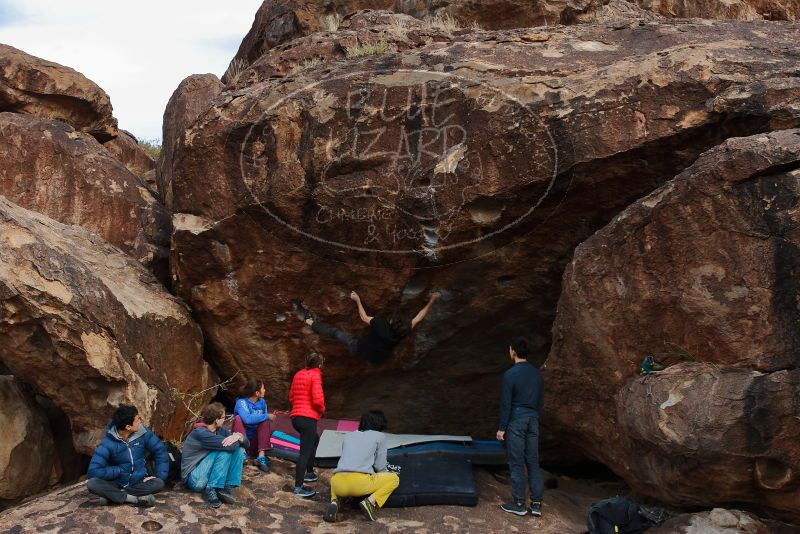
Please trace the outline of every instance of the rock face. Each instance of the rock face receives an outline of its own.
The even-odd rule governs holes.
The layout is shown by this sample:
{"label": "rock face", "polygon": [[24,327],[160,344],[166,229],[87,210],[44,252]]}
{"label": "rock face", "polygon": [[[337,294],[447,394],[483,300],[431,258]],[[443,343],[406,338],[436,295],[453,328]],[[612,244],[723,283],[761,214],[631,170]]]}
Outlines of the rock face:
{"label": "rock face", "polygon": [[183,135],[190,125],[197,119],[199,115],[211,106],[211,102],[222,90],[224,86],[214,74],[191,75],[183,80],[171,97],[165,110],[163,121],[162,151],[159,158],[156,176],[157,187],[163,203],[168,209],[172,208],[173,199],[172,190],[172,171],[176,149],[183,140]]}
{"label": "rock face", "polygon": [[91,134],[102,142],[109,140],[117,135],[116,119],[112,118],[112,108],[108,95],[98,86],[73,69],[32,56],[10,46],[0,44],[0,112],[10,112],[23,113],[65,122],[77,130]]}
{"label": "rock face", "polygon": [[[418,19],[441,18],[449,25],[468,27],[475,25],[487,30],[511,29],[563,24],[594,23],[616,17],[633,17],[651,19],[658,16],[688,18],[755,20],[763,19],[793,21],[800,15],[800,2],[796,0],[732,0],[724,2],[687,0],[639,0],[633,3],[622,0],[564,0],[541,2],[518,0],[348,0],[333,2],[326,0],[265,0],[256,14],[253,25],[243,40],[231,65],[234,70],[251,65],[271,49],[293,39],[318,31],[331,29],[325,18],[334,15],[345,18],[357,11],[365,9],[384,10],[410,15]],[[231,80],[227,76],[222,79],[227,83]]]}
{"label": "rock face", "polygon": [[[238,89],[220,94],[186,132],[173,171],[175,226],[171,266],[177,291],[192,307],[206,334],[210,353],[223,376],[261,376],[267,380],[270,402],[284,407],[289,379],[311,349],[329,355],[324,371],[331,413],[356,417],[367,406],[383,406],[398,431],[471,433],[481,437],[495,432],[500,376],[508,364],[505,349],[509,336],[525,333],[532,341],[539,362],[547,354],[563,270],[576,247],[630,204],[675,176],[702,152],[729,137],[768,130],[776,107],[747,108],[733,96],[761,80],[789,80],[796,70],[795,42],[800,36],[798,28],[789,24],[692,21],[627,22],[611,32],[605,25],[584,25],[545,30],[439,32],[397,53],[380,49],[381,38],[395,30],[375,24],[375,41],[361,43],[344,56],[269,79],[250,78]],[[291,299],[303,298],[326,323],[361,334],[362,327],[347,294],[355,288],[373,310],[413,316],[434,288],[444,289],[444,297],[386,366],[375,368],[353,361],[341,347],[301,329],[291,314]],[[305,37],[269,53],[286,57],[294,45],[310,48]],[[358,31],[359,19],[376,13],[359,13],[340,31]],[[321,50],[338,35],[327,33],[315,45]],[[797,120],[786,110],[785,123]]]}
{"label": "rock face", "polygon": [[124,130],[120,130],[120,134],[115,138],[102,145],[131,172],[138,177],[149,186],[148,178],[153,177],[156,166],[155,160],[139,145],[138,141],[134,135]]}
{"label": "rock face", "polygon": [[772,528],[760,521],[752,515],[741,511],[716,508],[710,511],[683,515],[667,521],[659,527],[647,530],[653,534],[764,534],[786,532],[790,532],[793,530],[782,530],[782,525],[776,525]]}
{"label": "rock face", "polygon": [[[631,206],[579,247],[565,273],[553,335],[553,347],[546,365],[548,427],[560,432],[561,443],[571,443],[589,457],[607,464],[640,492],[677,505],[738,502],[761,506],[794,520],[800,519],[797,506],[800,475],[800,421],[795,400],[800,392],[797,267],[800,263],[800,130],[787,130],[729,140],[708,152],[675,179]],[[638,377],[638,365],[647,352],[673,365],[655,376]]]}
{"label": "rock face", "polygon": [[[112,411],[121,403],[136,404],[146,422],[167,438],[179,437],[188,417],[184,401],[192,400],[179,394],[197,394],[213,383],[211,374],[202,358],[202,336],[184,304],[167,293],[151,274],[137,262],[84,229],[63,225],[0,198],[0,361],[12,374],[56,403],[70,417],[76,449],[84,454],[92,452]],[[194,407],[208,400],[208,392],[196,396]]]}
{"label": "rock face", "polygon": [[41,491],[59,480],[61,467],[58,461],[53,437],[47,418],[30,393],[25,391],[22,384],[12,376],[0,374],[0,404],[3,408],[0,412],[0,421],[3,431],[0,435],[0,502],[4,500],[15,500]]}
{"label": "rock face", "polygon": [[32,210],[40,212],[63,223],[79,225],[96,234],[134,257],[150,268],[162,278],[166,279],[171,224],[169,215],[140,180],[91,136],[76,131],[65,123],[22,114],[0,113],[0,193],[15,203]]}

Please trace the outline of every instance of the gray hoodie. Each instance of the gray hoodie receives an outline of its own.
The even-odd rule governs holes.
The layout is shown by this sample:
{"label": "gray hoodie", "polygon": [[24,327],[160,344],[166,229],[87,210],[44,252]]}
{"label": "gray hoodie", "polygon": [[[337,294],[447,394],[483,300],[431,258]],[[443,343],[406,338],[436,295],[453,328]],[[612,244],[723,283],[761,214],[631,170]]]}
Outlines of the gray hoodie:
{"label": "gray hoodie", "polygon": [[372,430],[347,433],[343,441],[341,457],[334,472],[351,472],[371,474],[387,470],[387,452],[386,437],[384,433]]}
{"label": "gray hoodie", "polygon": [[241,444],[237,442],[226,447],[222,446],[222,441],[232,433],[226,429],[221,427],[212,433],[204,423],[196,423],[184,442],[181,454],[181,479],[185,483],[193,469],[212,451],[225,451],[232,452],[237,450],[240,446],[246,448],[250,445],[246,436]]}

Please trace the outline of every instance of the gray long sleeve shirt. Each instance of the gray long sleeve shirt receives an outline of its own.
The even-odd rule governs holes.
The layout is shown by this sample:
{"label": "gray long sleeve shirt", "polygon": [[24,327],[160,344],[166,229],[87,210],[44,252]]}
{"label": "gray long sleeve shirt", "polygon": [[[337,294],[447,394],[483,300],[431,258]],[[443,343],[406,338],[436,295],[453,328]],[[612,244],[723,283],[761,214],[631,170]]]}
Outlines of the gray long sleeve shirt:
{"label": "gray long sleeve shirt", "polygon": [[387,470],[387,454],[386,437],[384,433],[371,430],[348,433],[344,438],[341,457],[334,472],[351,472],[371,474]]}
{"label": "gray long sleeve shirt", "polygon": [[231,432],[224,428],[219,428],[213,433],[208,429],[207,425],[200,423],[196,423],[193,429],[187,437],[183,444],[181,462],[181,477],[183,482],[186,482],[191,471],[212,451],[221,451],[232,452],[236,450],[240,447],[247,448],[249,445],[246,435],[242,443],[237,442],[225,447],[221,444],[226,437],[230,436]]}

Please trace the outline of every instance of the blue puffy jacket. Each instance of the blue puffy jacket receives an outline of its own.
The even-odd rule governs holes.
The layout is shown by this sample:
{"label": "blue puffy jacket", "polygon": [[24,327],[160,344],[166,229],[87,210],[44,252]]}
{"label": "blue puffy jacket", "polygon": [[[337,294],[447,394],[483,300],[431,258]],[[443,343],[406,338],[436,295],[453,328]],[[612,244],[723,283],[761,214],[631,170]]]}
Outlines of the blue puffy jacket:
{"label": "blue puffy jacket", "polygon": [[88,478],[98,478],[116,483],[121,489],[141,482],[148,474],[145,464],[145,460],[148,453],[153,455],[155,462],[155,477],[166,480],[169,469],[169,458],[166,448],[159,438],[141,423],[136,432],[129,436],[128,442],[124,441],[119,435],[115,426],[110,421],[106,427],[106,435],[97,448],[91,459],[88,470]]}

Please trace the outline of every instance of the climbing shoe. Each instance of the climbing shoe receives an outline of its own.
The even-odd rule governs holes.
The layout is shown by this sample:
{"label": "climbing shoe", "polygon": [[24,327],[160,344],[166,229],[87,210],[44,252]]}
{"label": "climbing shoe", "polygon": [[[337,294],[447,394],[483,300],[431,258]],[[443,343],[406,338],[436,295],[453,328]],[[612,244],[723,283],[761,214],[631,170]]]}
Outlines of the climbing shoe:
{"label": "climbing shoe", "polygon": [[270,470],[270,465],[265,456],[260,456],[255,459],[254,464],[260,470],[265,473],[268,473]]}
{"label": "climbing shoe", "polygon": [[305,498],[310,498],[316,495],[316,491],[312,489],[308,488],[304,486],[295,487],[293,491],[294,495],[296,495]]}
{"label": "climbing shoe", "polygon": [[361,510],[367,519],[371,521],[377,521],[377,507],[370,502],[369,498],[366,498],[360,501],[359,506]]}
{"label": "climbing shoe", "polygon": [[516,503],[505,503],[500,505],[500,507],[503,511],[514,514],[519,516],[523,516],[527,515],[528,509],[524,506],[524,502]]}
{"label": "climbing shoe", "polygon": [[202,494],[203,499],[207,503],[213,508],[218,508],[221,506],[221,502],[217,494],[217,489],[207,486],[204,490]]}
{"label": "climbing shoe", "polygon": [[334,499],[328,506],[322,519],[327,522],[334,523],[337,521],[337,517],[339,506],[338,502]]}

